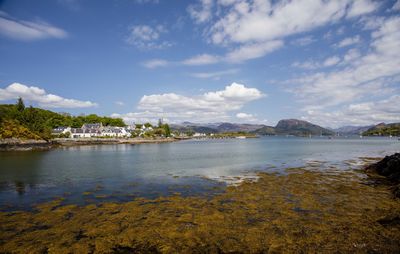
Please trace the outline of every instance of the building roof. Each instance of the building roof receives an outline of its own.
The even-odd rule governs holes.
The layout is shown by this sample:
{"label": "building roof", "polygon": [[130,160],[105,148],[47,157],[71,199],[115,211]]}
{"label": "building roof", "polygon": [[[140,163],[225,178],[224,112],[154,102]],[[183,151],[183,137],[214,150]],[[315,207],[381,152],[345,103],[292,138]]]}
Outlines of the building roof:
{"label": "building roof", "polygon": [[83,124],[82,127],[84,129],[98,129],[103,127],[102,123],[93,123],[91,124]]}

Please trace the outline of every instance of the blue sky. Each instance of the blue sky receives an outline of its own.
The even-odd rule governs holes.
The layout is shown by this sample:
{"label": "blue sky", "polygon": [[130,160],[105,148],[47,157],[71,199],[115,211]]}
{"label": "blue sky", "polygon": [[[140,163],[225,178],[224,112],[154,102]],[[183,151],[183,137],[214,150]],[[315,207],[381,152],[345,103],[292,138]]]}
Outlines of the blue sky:
{"label": "blue sky", "polygon": [[124,118],[128,122],[156,121],[160,117],[169,122],[222,122],[261,123],[271,125],[284,118],[299,118],[330,127],[400,121],[400,1],[346,0],[325,1],[319,0],[276,1],[258,0],[211,0],[189,1],[155,0],[125,0],[115,1],[68,0],[34,1],[0,1],[0,103],[10,103],[20,96],[29,104],[72,114],[93,113]]}

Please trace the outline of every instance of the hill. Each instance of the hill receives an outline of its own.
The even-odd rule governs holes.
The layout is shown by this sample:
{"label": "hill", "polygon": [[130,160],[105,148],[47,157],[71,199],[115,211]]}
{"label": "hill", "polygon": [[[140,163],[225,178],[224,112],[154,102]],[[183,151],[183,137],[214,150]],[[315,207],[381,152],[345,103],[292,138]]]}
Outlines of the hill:
{"label": "hill", "polygon": [[275,127],[269,126],[265,126],[261,128],[251,132],[258,135],[267,135],[265,136],[275,135],[277,134],[275,130]]}
{"label": "hill", "polygon": [[293,135],[298,136],[317,135],[321,135],[325,136],[334,135],[334,132],[332,131],[317,125],[311,123],[306,121],[295,119],[283,119],[285,120],[280,120],[276,126],[275,125],[275,130],[276,134]]}
{"label": "hill", "polygon": [[362,135],[367,136],[400,136],[400,123],[393,123],[389,124],[381,123],[379,124],[374,126],[363,132]]}

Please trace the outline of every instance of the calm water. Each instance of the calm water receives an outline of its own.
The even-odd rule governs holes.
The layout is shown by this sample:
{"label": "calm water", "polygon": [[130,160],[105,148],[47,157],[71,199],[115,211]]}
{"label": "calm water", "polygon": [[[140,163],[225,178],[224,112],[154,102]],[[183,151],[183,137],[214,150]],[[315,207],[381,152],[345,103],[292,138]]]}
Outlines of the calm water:
{"label": "calm water", "polygon": [[61,148],[56,150],[35,152],[0,152],[0,209],[28,208],[32,205],[58,197],[64,197],[66,203],[76,203],[80,204],[113,200],[114,201],[127,201],[139,196],[154,197],[180,192],[184,195],[205,195],[217,192],[224,186],[237,180],[237,176],[252,177],[256,171],[280,171],[288,167],[306,165],[311,162],[323,162],[321,169],[331,166],[347,169],[355,165],[357,161],[348,162],[362,156],[381,156],[400,151],[400,141],[394,138],[346,138],[339,139],[280,137],[268,137],[256,139],[241,139],[196,141],[184,141],[172,143],[132,145],[102,145]]}

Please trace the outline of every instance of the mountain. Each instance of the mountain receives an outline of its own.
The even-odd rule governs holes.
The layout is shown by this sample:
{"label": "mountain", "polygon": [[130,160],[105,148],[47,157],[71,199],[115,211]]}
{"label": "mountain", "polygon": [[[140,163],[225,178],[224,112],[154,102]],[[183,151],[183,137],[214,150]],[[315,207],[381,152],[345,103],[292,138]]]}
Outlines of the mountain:
{"label": "mountain", "polygon": [[221,123],[217,128],[218,132],[249,132],[254,131],[263,127],[264,127],[264,125],[248,124],[241,124],[225,123]]}
{"label": "mountain", "polygon": [[369,136],[400,136],[400,123],[393,123],[389,124],[381,123],[379,124],[374,126],[363,132],[362,135]]}
{"label": "mountain", "polygon": [[251,132],[258,135],[265,135],[269,136],[272,135],[276,135],[276,132],[274,127],[270,126],[265,126],[261,128]]}
{"label": "mountain", "polygon": [[178,131],[183,132],[190,132],[207,133],[207,134],[211,133],[215,133],[238,132],[251,132],[261,128],[265,126],[264,125],[256,124],[246,124],[226,123],[228,122],[220,123],[207,123],[201,124],[188,122],[184,122],[180,125],[171,125],[171,128]]}
{"label": "mountain", "polygon": [[194,124],[190,123],[192,124],[179,125],[175,124],[171,124],[170,127],[172,130],[182,132],[188,133],[189,132],[194,132],[210,134],[211,133],[217,133],[217,131],[216,129],[205,126],[203,126],[196,124]]}
{"label": "mountain", "polygon": [[339,128],[333,129],[333,131],[342,135],[359,135],[364,132],[373,127],[373,125],[368,125],[370,126],[344,126]]}
{"label": "mountain", "polygon": [[278,134],[293,135],[297,136],[318,135],[323,135],[325,136],[334,135],[334,132],[332,131],[317,125],[311,123],[306,121],[295,119],[285,119],[279,121],[275,128],[276,133]]}
{"label": "mountain", "polygon": [[299,136],[318,135],[322,135],[327,136],[334,135],[334,132],[320,126],[310,123],[306,121],[295,119],[285,119],[279,121],[275,127],[269,126],[265,126],[257,130],[252,132],[259,135],[292,135]]}

